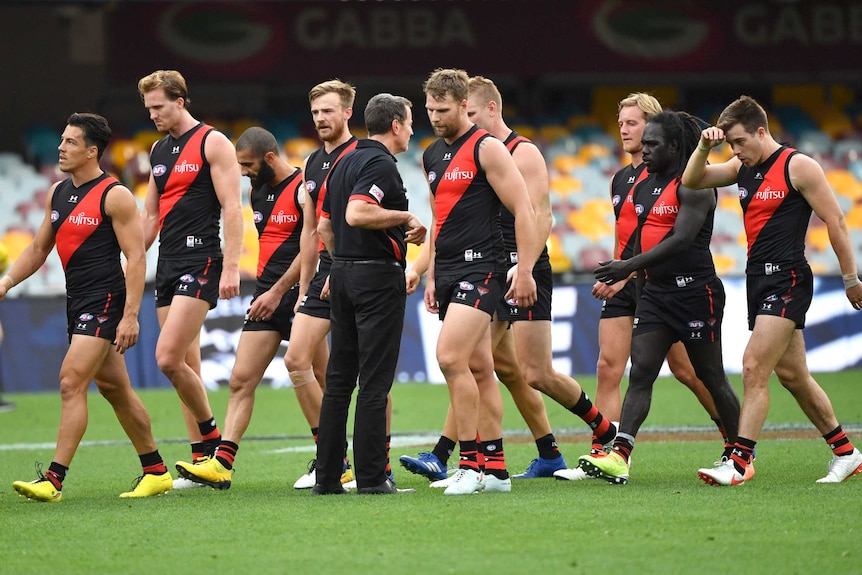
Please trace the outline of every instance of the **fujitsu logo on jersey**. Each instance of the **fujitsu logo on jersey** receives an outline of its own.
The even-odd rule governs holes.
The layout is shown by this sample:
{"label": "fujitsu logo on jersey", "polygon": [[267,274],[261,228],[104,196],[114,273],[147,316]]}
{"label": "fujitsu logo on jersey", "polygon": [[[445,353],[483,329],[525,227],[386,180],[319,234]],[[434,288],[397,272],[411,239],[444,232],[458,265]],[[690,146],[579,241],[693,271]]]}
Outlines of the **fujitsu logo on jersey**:
{"label": "fujitsu logo on jersey", "polygon": [[679,211],[679,207],[676,205],[668,205],[663,202],[662,201],[659,205],[653,206],[652,211],[653,215],[662,216],[673,214],[677,214]]}
{"label": "fujitsu logo on jersey", "polygon": [[786,194],[786,190],[773,190],[768,186],[763,190],[761,190],[755,193],[754,199],[763,201],[776,200],[781,200],[785,198]]}
{"label": "fujitsu logo on jersey", "polygon": [[79,214],[69,215],[68,222],[74,225],[81,226],[90,226],[95,227],[100,224],[100,219],[96,217],[88,216],[81,211]]}
{"label": "fujitsu logo on jersey", "polygon": [[298,218],[296,214],[285,214],[283,210],[276,214],[272,214],[270,217],[270,221],[275,224],[294,223],[298,222]]}
{"label": "fujitsu logo on jersey", "polygon": [[451,170],[446,172],[444,175],[444,179],[451,181],[468,180],[472,180],[475,176],[475,172],[471,170],[462,170],[456,167]]}
{"label": "fujitsu logo on jersey", "polygon": [[183,160],[183,162],[174,166],[174,172],[182,174],[183,173],[188,173],[199,172],[201,167],[200,164],[193,163],[189,163],[187,160]]}

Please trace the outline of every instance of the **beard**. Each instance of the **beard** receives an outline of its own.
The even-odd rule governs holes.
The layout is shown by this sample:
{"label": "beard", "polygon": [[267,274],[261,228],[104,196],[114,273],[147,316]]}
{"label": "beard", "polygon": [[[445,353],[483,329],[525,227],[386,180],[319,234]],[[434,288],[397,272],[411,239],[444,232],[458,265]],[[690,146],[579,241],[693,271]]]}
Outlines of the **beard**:
{"label": "beard", "polygon": [[318,130],[318,135],[320,140],[325,142],[332,141],[336,141],[341,138],[344,133],[344,124],[339,124],[330,126],[330,131],[328,135],[323,137]]}
{"label": "beard", "polygon": [[260,190],[275,178],[274,169],[268,164],[262,161],[259,171],[254,177],[250,177],[252,188],[255,190]]}

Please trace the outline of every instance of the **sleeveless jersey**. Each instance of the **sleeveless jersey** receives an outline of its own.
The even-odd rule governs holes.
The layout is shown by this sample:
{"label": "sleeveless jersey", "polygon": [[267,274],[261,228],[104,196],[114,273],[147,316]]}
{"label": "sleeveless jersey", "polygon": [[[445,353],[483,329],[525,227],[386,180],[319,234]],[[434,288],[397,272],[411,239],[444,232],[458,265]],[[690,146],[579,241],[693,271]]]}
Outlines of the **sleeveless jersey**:
{"label": "sleeveless jersey", "polygon": [[299,253],[300,233],[303,223],[303,214],[299,199],[302,181],[301,170],[296,170],[293,174],[272,188],[268,183],[252,190],[250,201],[259,240],[259,253],[257,269],[257,290],[268,290],[280,279]]}
{"label": "sleeveless jersey", "polygon": [[[306,160],[305,173],[306,194],[315,204],[315,209],[318,220],[320,220],[324,197],[326,193],[325,188],[327,179],[331,169],[345,154],[356,148],[358,140],[354,135],[349,140],[327,153],[323,146],[311,153]],[[331,258],[321,239],[318,248],[322,261],[331,263]]]}
{"label": "sleeveless jersey", "polygon": [[613,176],[611,186],[611,199],[615,215],[618,246],[617,259],[623,260],[631,258],[635,253],[636,232],[638,225],[638,217],[635,211],[633,196],[636,185],[648,176],[645,164],[641,163],[638,167],[633,167],[631,164],[620,170]]}
{"label": "sleeveless jersey", "polygon": [[471,271],[501,271],[506,269],[505,253],[499,215],[501,202],[487,180],[478,160],[478,150],[481,140],[492,136],[487,132],[474,126],[450,145],[441,138],[432,143],[423,154],[423,164],[434,200],[436,214],[435,239],[435,266],[438,271],[449,271],[467,269]]}
{"label": "sleeveless jersey", "polygon": [[168,134],[155,144],[150,157],[152,174],[159,194],[160,233],[159,258],[167,260],[203,256],[221,256],[220,227],[221,206],[212,182],[209,164],[205,157],[204,150],[205,139],[214,128],[200,123],[177,139]]}
{"label": "sleeveless jersey", "polygon": [[[512,266],[517,263],[517,250],[514,215],[503,205],[500,206],[500,222],[502,231],[508,266]],[[503,143],[512,155],[516,149],[523,142],[532,143],[530,140],[512,131]],[[548,267],[550,264],[547,246],[545,246],[534,267]]]}
{"label": "sleeveless jersey", "polygon": [[786,270],[805,265],[805,237],[812,211],[811,207],[799,191],[791,185],[789,173],[789,159],[798,152],[783,145],[762,164],[749,168],[742,166],[738,174],[739,197],[743,212],[748,245],[748,259],[746,273],[754,275],[768,275],[775,271]]}
{"label": "sleeveless jersey", "polygon": [[[641,252],[646,252],[673,234],[673,228],[679,212],[680,205],[677,193],[680,183],[680,177],[676,176],[662,178],[652,174],[634,187],[634,207],[639,219]],[[647,281],[652,285],[681,288],[688,287],[700,287],[716,276],[709,244],[711,239],[714,216],[714,208],[712,208],[697,235],[685,250],[664,262],[654,265],[646,270]]]}
{"label": "sleeveless jersey", "polygon": [[55,236],[57,251],[65,271],[67,295],[71,297],[90,294],[115,292],[125,290],[125,279],[120,262],[120,247],[110,217],[106,215],[104,205],[107,192],[120,182],[104,173],[76,189],[70,178],[57,185],[51,200],[51,223]]}

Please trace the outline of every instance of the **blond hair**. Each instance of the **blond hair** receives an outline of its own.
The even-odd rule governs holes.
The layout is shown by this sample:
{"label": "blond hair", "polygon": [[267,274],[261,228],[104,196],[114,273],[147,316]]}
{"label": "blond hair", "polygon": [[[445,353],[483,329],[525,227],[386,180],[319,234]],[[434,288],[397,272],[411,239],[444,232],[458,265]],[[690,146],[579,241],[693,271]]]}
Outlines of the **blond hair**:
{"label": "blond hair", "polygon": [[186,81],[180,72],[173,70],[158,70],[140,79],[138,83],[138,90],[142,100],[146,93],[150,92],[157,89],[163,89],[167,97],[173,101],[183,97],[186,107],[190,106],[191,101],[188,95],[188,90]]}
{"label": "blond hair", "polygon": [[656,98],[650,94],[642,92],[635,92],[630,94],[620,101],[618,107],[618,112],[625,107],[637,107],[643,112],[645,117],[648,117],[662,112],[662,106]]}
{"label": "blond hair", "polygon": [[329,93],[336,93],[340,99],[343,109],[352,108],[354,103],[356,91],[355,87],[348,83],[336,78],[320,83],[312,88],[309,93],[309,104],[319,97]]}
{"label": "blond hair", "polygon": [[474,95],[479,98],[485,103],[492,101],[496,103],[498,109],[502,109],[502,97],[500,91],[492,80],[481,76],[474,76],[469,79],[468,86],[468,91],[470,95]]}

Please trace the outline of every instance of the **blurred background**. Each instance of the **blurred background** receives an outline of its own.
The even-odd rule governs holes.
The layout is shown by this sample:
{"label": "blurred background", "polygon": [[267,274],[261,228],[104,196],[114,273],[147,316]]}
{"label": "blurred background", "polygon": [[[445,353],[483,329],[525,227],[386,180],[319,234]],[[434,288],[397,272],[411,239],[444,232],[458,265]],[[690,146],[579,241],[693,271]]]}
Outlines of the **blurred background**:
{"label": "blurred background", "polygon": [[[358,87],[351,130],[362,137],[362,111],[369,97],[383,91],[406,96],[413,101],[416,133],[409,150],[398,159],[414,211],[430,221],[427,189],[421,170],[421,152],[433,139],[424,111],[423,80],[436,67],[458,67],[493,79],[502,91],[507,124],[540,145],[549,167],[555,224],[549,244],[557,285],[579,290],[592,283],[590,270],[613,253],[613,214],[608,194],[610,176],[629,161],[619,145],[616,122],[617,102],[631,91],[651,91],[666,108],[685,110],[711,123],[727,104],[743,93],[755,97],[768,109],[772,134],[819,160],[845,212],[858,259],[862,243],[862,2],[781,0],[707,2],[678,0],[320,1],[257,2],[4,2],[0,7],[0,67],[2,71],[0,149],[0,238],[13,260],[29,242],[42,219],[49,185],[64,177],[56,168],[58,138],[71,111],[94,111],[107,117],[115,133],[102,167],[120,178],[142,202],[149,172],[148,149],[158,137],[137,93],[137,79],[157,69],[179,69],[188,80],[192,114],[236,139],[248,126],[261,125],[275,133],[291,163],[298,166],[318,144],[308,110],[307,91],[318,82],[338,76]],[[718,273],[732,281],[743,276],[746,250],[736,189],[721,189],[712,247]],[[11,295],[45,304],[65,288],[59,260],[53,254],[46,266]],[[815,272],[828,286],[840,273],[824,227],[815,217],[809,230],[807,255]],[[257,253],[255,229],[247,224],[242,269],[248,284],[254,276]],[[596,316],[582,320],[590,329],[585,357],[568,366],[572,370],[591,366]],[[565,313],[574,317],[595,303],[567,304]],[[855,329],[841,312],[837,338]],[[713,162],[730,157],[727,145],[712,153]],[[404,368],[407,379],[428,373],[425,368]],[[149,250],[149,278],[154,276],[157,249]],[[244,303],[218,308],[242,316]],[[2,370],[8,370],[10,351],[4,348]],[[12,313],[5,304],[0,309],[4,324]],[[576,348],[576,338],[568,337],[564,345]]]}

